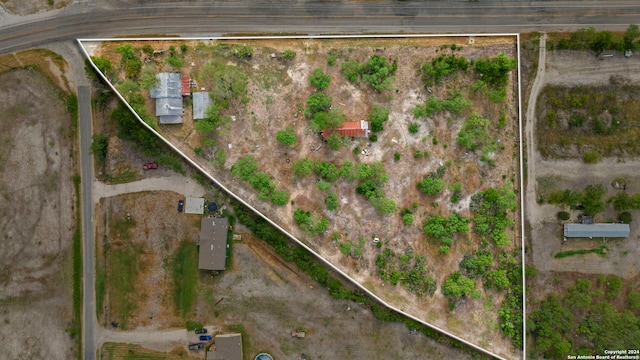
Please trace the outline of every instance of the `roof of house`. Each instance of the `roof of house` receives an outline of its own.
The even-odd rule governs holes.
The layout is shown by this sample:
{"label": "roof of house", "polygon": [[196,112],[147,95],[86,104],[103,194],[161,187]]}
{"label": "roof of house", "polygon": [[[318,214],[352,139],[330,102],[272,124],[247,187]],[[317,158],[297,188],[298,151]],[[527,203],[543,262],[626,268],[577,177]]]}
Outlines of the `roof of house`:
{"label": "roof of house", "polygon": [[369,137],[369,126],[368,121],[362,120],[360,121],[344,122],[341,128],[323,130],[322,133],[323,138],[326,140],[330,134],[336,132],[345,137]]}
{"label": "roof of house", "polygon": [[184,96],[188,96],[191,94],[190,91],[190,77],[188,76],[182,76],[181,81],[181,95]]}
{"label": "roof of house", "polygon": [[206,360],[243,360],[242,338],[241,334],[237,333],[231,334],[223,334],[215,336],[215,350],[207,353]]}
{"label": "roof of house", "polygon": [[211,102],[208,92],[193,92],[193,120],[203,119],[206,117],[205,113],[207,108]]}
{"label": "roof of house", "polygon": [[621,238],[628,237],[630,233],[630,228],[628,224],[575,224],[564,224],[564,237],[576,237],[591,238],[595,237],[598,238],[604,237],[613,238]]}
{"label": "roof of house", "polygon": [[228,218],[223,218],[203,217],[201,220],[201,232],[199,242],[199,260],[198,265],[199,269],[208,270],[225,270],[226,266],[227,233],[228,229]]}
{"label": "roof of house", "polygon": [[150,97],[156,99],[156,116],[158,116],[161,124],[175,124],[182,123],[182,117],[183,109],[181,89],[181,76],[177,73],[159,73],[155,75],[159,82],[156,87],[150,89]]}
{"label": "roof of house", "polygon": [[203,214],[204,212],[204,198],[186,198],[185,209],[185,213],[190,214]]}

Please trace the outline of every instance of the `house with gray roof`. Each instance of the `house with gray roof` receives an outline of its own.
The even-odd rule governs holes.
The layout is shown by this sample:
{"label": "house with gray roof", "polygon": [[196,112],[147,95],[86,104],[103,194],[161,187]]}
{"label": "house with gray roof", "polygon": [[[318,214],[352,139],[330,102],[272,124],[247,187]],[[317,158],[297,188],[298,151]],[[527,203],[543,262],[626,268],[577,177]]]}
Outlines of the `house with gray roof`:
{"label": "house with gray roof", "polygon": [[201,232],[199,242],[199,256],[198,267],[202,270],[210,270],[219,271],[227,269],[226,268],[227,235],[229,223],[227,217],[203,217],[201,220]]}
{"label": "house with gray roof", "polygon": [[160,124],[178,124],[182,123],[183,108],[181,76],[177,73],[160,73],[155,75],[159,82],[154,88],[150,89],[150,97],[156,99],[156,116],[158,116]]}
{"label": "house with gray roof", "polygon": [[576,224],[573,223],[569,224],[564,224],[564,238],[625,238],[630,236],[630,229],[629,224],[622,224],[618,223],[608,224]]}

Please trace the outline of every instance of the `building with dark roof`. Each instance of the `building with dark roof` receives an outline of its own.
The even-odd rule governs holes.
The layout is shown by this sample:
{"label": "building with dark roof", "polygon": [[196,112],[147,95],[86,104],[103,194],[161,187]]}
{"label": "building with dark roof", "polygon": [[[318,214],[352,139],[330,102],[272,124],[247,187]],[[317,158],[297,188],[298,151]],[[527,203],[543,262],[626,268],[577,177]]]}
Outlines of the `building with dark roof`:
{"label": "building with dark roof", "polygon": [[575,224],[564,224],[564,237],[569,238],[627,238],[630,234],[630,229],[629,224],[621,224],[617,223],[613,224]]}
{"label": "building with dark roof", "polygon": [[227,269],[226,268],[227,235],[229,223],[227,218],[209,217],[203,217],[201,220],[201,232],[199,242],[199,258],[198,267],[202,270],[210,270],[219,271]]}
{"label": "building with dark roof", "polygon": [[156,87],[150,89],[150,97],[156,99],[156,116],[158,116],[160,124],[178,124],[182,123],[183,108],[181,82],[181,76],[177,73],[160,73],[155,75],[159,82]]}
{"label": "building with dark roof", "polygon": [[242,337],[240,333],[233,333],[231,334],[223,334],[215,336],[214,341],[214,351],[207,353],[206,360],[243,360]]}
{"label": "building with dark roof", "polygon": [[329,135],[335,132],[339,133],[343,137],[369,137],[369,125],[368,121],[362,120],[360,121],[344,122],[342,128],[328,129],[322,131],[322,137],[326,141]]}

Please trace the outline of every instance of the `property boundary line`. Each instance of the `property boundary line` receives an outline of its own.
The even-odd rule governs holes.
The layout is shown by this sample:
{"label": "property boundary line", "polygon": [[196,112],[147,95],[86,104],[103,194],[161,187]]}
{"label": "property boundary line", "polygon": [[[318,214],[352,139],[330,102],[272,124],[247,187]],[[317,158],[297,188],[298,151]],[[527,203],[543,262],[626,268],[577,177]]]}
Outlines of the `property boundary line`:
{"label": "property boundary line", "polygon": [[[186,160],[190,164],[235,199],[261,217],[266,221],[332,269],[379,303],[384,306],[432,329],[448,336],[476,350],[500,360],[506,359],[490,351],[395,307],[389,304],[312,249],[226,187],[149,125],[141,119],[135,111],[107,78],[96,66],[84,46],[83,42],[132,41],[151,41],[155,40],[168,41],[186,40],[207,41],[232,40],[299,39],[333,39],[356,38],[396,38],[419,37],[476,37],[515,36],[518,49],[518,81],[520,77],[520,38],[518,33],[495,33],[475,34],[400,34],[334,35],[264,36],[248,36],[192,37],[124,38],[114,38],[76,39],[82,52],[93,68],[108,85],[125,105],[134,115],[140,123]],[[522,196],[522,138],[521,93],[519,81],[518,96],[519,125],[520,139],[520,162],[521,182],[520,186],[521,208],[523,203]],[[525,343],[524,339],[525,333],[523,333],[523,344]],[[524,256],[524,246],[521,252]],[[524,232],[522,236],[524,245]],[[524,208],[520,211],[523,215]],[[526,357],[524,351],[522,357]]]}
{"label": "property boundary line", "polygon": [[517,34],[517,48],[518,70],[518,93],[519,135],[520,182],[520,191],[521,237],[521,259],[522,295],[522,316],[523,320],[522,327],[522,335],[523,339],[522,349],[523,359],[526,359],[526,272],[525,249],[525,211],[524,202],[525,196],[524,173],[523,126],[522,121],[523,117],[522,110],[522,91],[521,72],[522,68],[521,63],[521,59],[520,34]]}

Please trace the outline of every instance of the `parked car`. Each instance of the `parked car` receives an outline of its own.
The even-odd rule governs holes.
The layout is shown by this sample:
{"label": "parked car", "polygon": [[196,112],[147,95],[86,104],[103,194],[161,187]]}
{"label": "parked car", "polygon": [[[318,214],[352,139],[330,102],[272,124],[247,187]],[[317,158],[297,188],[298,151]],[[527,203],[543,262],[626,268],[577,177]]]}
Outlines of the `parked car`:
{"label": "parked car", "polygon": [[151,162],[143,165],[143,170],[157,169],[158,167],[157,162]]}
{"label": "parked car", "polygon": [[184,207],[184,200],[180,199],[178,203],[178,212],[182,212]]}
{"label": "parked car", "polygon": [[200,328],[202,329],[197,329],[195,330],[195,334],[206,334],[208,330],[205,328]]}
{"label": "parked car", "polygon": [[204,346],[204,344],[202,343],[195,343],[193,344],[189,344],[188,349],[191,350],[198,350],[203,348]]}
{"label": "parked car", "polygon": [[212,336],[208,335],[200,335],[199,338],[200,341],[210,341],[212,340]]}

